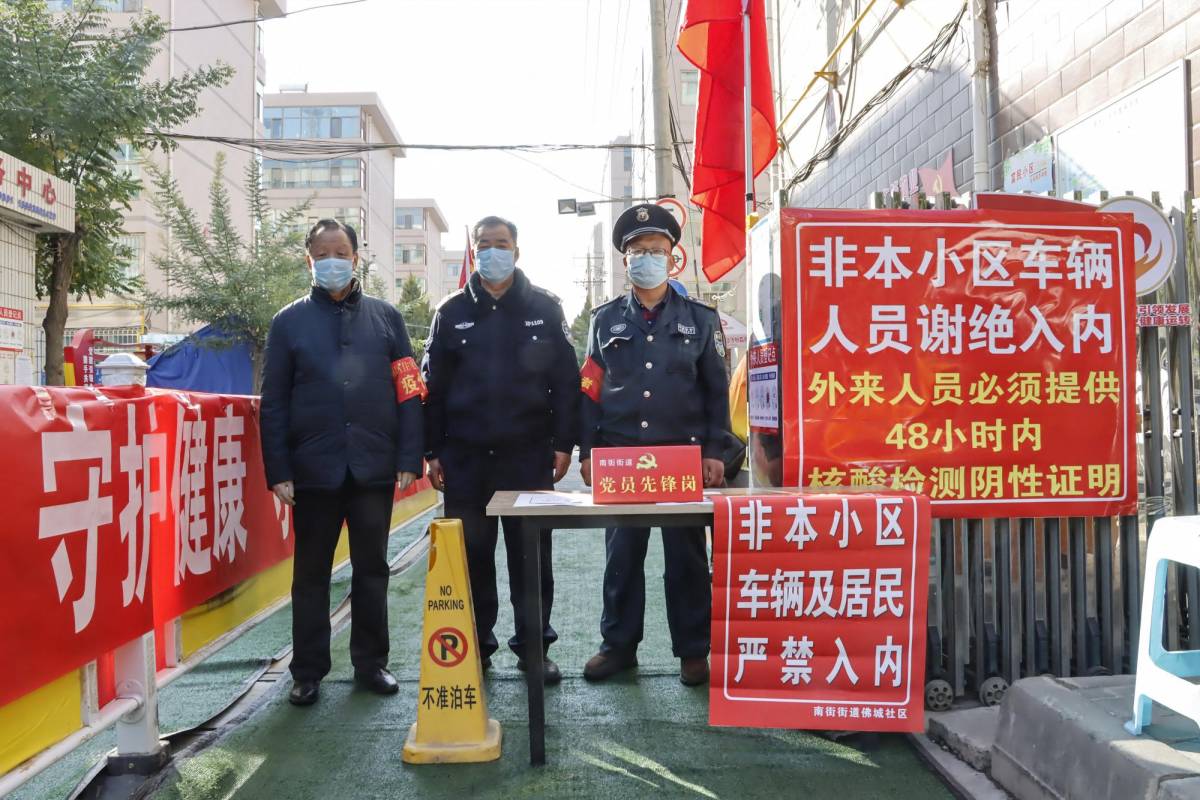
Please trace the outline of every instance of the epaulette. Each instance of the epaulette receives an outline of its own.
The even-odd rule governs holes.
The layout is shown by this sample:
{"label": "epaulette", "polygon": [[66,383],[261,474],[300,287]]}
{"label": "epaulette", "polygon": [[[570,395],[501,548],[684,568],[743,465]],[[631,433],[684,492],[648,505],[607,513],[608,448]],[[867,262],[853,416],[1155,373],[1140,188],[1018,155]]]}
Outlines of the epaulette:
{"label": "epaulette", "polygon": [[702,300],[687,295],[686,299],[690,302],[707,309],[715,312],[718,310],[715,306],[705,302]]}
{"label": "epaulette", "polygon": [[558,304],[561,304],[561,298],[553,293],[539,286],[533,286],[532,288],[537,292],[549,298]]}
{"label": "epaulette", "polygon": [[618,295],[618,296],[610,299],[592,308],[591,312],[592,316],[596,314],[601,310],[620,302],[624,300],[626,296],[624,295]]}
{"label": "epaulette", "polygon": [[440,310],[440,308],[455,298],[464,294],[465,289],[458,289],[441,299],[435,306],[435,310]]}

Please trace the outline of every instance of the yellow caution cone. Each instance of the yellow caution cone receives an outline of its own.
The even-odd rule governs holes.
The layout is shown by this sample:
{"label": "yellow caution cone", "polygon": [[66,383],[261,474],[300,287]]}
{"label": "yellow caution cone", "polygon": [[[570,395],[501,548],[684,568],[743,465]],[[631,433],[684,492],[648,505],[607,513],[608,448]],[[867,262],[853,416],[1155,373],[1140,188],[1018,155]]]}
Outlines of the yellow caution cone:
{"label": "yellow caution cone", "polygon": [[426,581],[417,720],[410,729],[403,751],[403,761],[411,764],[484,762],[499,759],[501,751],[501,728],[497,721],[488,717],[468,574],[464,536],[461,521],[456,519],[436,519],[432,522]]}

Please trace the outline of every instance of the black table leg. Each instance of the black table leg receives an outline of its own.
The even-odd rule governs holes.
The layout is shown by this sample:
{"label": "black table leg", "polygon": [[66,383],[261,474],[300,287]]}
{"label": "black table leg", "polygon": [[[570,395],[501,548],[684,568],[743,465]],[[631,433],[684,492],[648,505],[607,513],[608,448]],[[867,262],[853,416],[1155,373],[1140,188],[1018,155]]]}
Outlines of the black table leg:
{"label": "black table leg", "polygon": [[535,520],[521,519],[521,534],[523,542],[523,583],[526,643],[525,654],[530,744],[530,763],[534,766],[545,765],[545,736],[543,671],[544,666],[540,564],[540,528]]}

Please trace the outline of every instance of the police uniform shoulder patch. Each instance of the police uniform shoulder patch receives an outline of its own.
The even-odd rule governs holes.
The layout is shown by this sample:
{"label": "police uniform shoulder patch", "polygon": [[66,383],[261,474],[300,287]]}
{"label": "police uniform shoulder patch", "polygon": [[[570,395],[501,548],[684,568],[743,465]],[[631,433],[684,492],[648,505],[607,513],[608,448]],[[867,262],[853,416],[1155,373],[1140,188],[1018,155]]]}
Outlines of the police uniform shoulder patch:
{"label": "police uniform shoulder patch", "polygon": [[591,314],[595,316],[601,311],[611,307],[624,299],[623,295],[608,300],[596,306],[591,310]]}
{"label": "police uniform shoulder patch", "polygon": [[719,328],[713,332],[715,348],[719,356],[724,357],[725,355],[725,344],[723,335]]}
{"label": "police uniform shoulder patch", "polygon": [[573,342],[571,334],[571,330],[569,325],[567,321],[563,317],[562,322],[562,330],[564,335],[568,342]]}

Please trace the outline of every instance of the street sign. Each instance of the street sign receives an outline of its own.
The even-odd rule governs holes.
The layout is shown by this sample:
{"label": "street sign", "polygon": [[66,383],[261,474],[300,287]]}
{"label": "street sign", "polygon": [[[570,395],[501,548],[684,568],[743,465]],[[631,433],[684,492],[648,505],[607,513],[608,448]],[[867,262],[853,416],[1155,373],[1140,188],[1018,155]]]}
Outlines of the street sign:
{"label": "street sign", "polygon": [[1135,291],[1139,297],[1152,293],[1163,286],[1170,276],[1175,265],[1176,243],[1171,223],[1158,207],[1146,200],[1133,196],[1125,196],[1108,200],[1098,207],[1102,211],[1133,214],[1134,220],[1134,249],[1136,282]]}
{"label": "street sign", "polygon": [[672,256],[674,261],[674,265],[669,272],[669,277],[677,277],[683,273],[688,263],[688,255],[686,249],[681,245],[677,245],[674,249]]}
{"label": "street sign", "polygon": [[683,203],[673,198],[661,198],[655,202],[670,211],[682,229],[687,224],[688,218],[688,214],[686,208]]}

